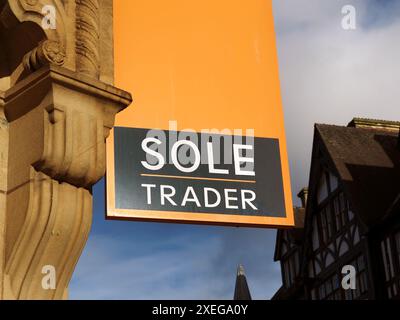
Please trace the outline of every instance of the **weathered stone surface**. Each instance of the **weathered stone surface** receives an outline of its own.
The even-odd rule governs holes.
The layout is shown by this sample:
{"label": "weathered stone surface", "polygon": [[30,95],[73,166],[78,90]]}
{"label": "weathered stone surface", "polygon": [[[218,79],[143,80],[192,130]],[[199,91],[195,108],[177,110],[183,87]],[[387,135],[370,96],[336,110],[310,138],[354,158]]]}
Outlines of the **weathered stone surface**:
{"label": "weathered stone surface", "polygon": [[6,206],[7,175],[8,153],[8,124],[5,118],[4,111],[4,93],[0,90],[0,300],[3,296],[2,287],[3,289],[4,268],[5,238]]}
{"label": "weathered stone surface", "polygon": [[[115,115],[132,102],[130,94],[113,87],[113,63],[112,0],[10,0],[0,2],[0,240],[0,299],[62,299],[67,297],[69,282],[90,230],[92,211],[91,187],[105,174],[105,141],[114,123]],[[57,28],[45,30],[41,28],[43,5],[53,4],[57,13]],[[48,265],[54,266],[56,271],[56,290],[45,290],[42,286],[42,268]]]}

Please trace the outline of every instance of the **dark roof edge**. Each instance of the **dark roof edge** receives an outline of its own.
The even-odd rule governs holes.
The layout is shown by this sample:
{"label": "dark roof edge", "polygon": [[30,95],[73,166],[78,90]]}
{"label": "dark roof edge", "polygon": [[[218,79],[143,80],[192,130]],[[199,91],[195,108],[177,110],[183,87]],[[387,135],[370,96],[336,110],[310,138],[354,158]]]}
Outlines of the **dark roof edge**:
{"label": "dark roof edge", "polygon": [[365,128],[380,129],[397,131],[400,130],[400,122],[398,121],[380,120],[376,119],[360,118],[354,118],[349,122],[348,127],[361,128]]}

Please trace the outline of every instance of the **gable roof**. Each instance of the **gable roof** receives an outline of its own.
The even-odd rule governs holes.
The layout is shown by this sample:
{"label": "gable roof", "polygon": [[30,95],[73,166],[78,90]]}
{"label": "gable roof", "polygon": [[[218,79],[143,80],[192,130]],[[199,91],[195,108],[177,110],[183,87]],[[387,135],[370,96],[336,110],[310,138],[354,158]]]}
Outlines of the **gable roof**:
{"label": "gable roof", "polygon": [[400,193],[400,161],[399,134],[400,123],[365,119],[354,119],[347,127],[321,124],[316,124],[315,130],[326,150],[342,182],[354,212],[358,215],[366,227],[372,226],[382,218]]}

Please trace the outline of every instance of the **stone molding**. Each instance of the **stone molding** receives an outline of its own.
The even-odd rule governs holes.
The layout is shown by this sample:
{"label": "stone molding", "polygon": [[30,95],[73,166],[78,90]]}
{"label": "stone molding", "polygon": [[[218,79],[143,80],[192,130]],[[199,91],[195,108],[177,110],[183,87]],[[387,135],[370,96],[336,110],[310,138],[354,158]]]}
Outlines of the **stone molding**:
{"label": "stone molding", "polygon": [[99,78],[100,74],[100,55],[99,51],[100,41],[100,9],[99,0],[76,0],[76,30],[77,28],[76,41],[77,67],[77,71],[84,74],[89,75],[95,78]]}

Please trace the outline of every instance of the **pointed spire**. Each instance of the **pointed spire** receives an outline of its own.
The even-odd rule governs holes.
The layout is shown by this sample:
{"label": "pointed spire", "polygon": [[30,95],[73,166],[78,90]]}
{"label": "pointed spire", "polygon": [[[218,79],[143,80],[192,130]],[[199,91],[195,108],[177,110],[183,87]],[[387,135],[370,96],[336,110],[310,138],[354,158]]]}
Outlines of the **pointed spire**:
{"label": "pointed spire", "polygon": [[234,300],[251,300],[251,296],[247,281],[245,274],[244,266],[240,264],[238,267],[237,271],[236,286],[235,284]]}

